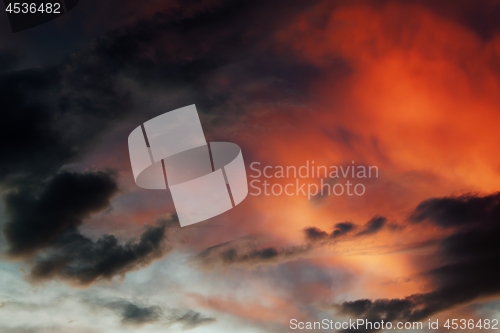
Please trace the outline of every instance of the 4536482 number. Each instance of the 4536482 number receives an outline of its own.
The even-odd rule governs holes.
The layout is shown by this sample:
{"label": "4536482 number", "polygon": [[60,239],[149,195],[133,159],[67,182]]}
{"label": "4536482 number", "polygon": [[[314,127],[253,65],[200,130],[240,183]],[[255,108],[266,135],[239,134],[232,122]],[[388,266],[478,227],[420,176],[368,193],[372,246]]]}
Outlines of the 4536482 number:
{"label": "4536482 number", "polygon": [[16,14],[27,14],[31,13],[32,14],[36,13],[57,14],[61,13],[61,3],[53,3],[47,2],[49,3],[43,3],[39,4],[33,3],[9,3],[6,8],[6,12]]}
{"label": "4536482 number", "polygon": [[470,319],[448,319],[444,325],[445,328],[453,330],[461,329],[462,330],[466,329],[473,330],[471,329],[488,330],[498,330],[498,323],[499,323],[498,319],[476,319],[478,320]]}

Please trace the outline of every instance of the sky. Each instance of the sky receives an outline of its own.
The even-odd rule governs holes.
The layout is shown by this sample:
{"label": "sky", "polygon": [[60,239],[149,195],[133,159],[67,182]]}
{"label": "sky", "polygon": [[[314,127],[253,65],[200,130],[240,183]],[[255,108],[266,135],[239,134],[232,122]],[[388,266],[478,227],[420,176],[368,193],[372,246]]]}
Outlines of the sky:
{"label": "sky", "polygon": [[[500,155],[496,152],[500,142],[500,2],[491,0],[271,1],[186,0],[109,1],[81,0],[73,10],[51,22],[13,34],[6,15],[0,15],[0,111],[3,126],[0,137],[0,333],[218,332],[269,333],[311,331],[291,328],[289,322],[341,321],[360,318],[373,321],[424,322],[439,320],[441,332],[447,319],[500,320]],[[248,198],[230,211],[202,222],[181,228],[169,190],[145,190],[134,184],[127,143],[128,136],[138,125],[161,114],[195,103],[207,141],[227,141],[240,145],[250,186]],[[374,167],[372,177],[323,175],[319,177],[278,177],[279,167],[297,168],[312,164],[346,170]],[[255,194],[265,180],[278,189],[288,184],[345,189],[346,181],[360,185],[364,194],[331,193]],[[356,332],[392,331],[360,329]]]}

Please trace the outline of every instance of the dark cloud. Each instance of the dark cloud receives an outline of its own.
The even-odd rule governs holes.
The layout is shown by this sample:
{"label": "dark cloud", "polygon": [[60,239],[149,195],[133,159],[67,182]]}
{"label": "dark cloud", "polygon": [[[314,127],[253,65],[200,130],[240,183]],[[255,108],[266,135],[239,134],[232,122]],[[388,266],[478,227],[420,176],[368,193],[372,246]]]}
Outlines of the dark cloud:
{"label": "dark cloud", "polygon": [[70,162],[96,142],[101,133],[113,123],[120,120],[131,111],[132,103],[129,92],[121,88],[118,77],[104,68],[105,64],[101,61],[86,63],[77,56],[58,65],[46,68],[10,72],[0,76],[0,100],[2,100],[3,120],[7,125],[0,135],[0,151],[3,157],[0,163],[0,184],[11,186],[20,186],[42,181],[54,174],[65,164]]}
{"label": "dark cloud", "polygon": [[326,232],[316,227],[311,227],[304,229],[305,236],[307,240],[312,241],[316,241],[339,237],[349,233],[357,227],[351,222],[341,222],[336,224],[335,224],[333,232],[329,234]]}
{"label": "dark cloud", "polygon": [[158,322],[166,327],[169,327],[173,325],[181,325],[186,330],[195,328],[207,324],[209,324],[216,321],[216,319],[211,317],[207,317],[198,312],[193,310],[165,309],[156,305],[149,305],[139,301],[121,300],[106,302],[98,301],[97,304],[113,310],[120,315],[122,324],[127,325],[143,325]]}
{"label": "dark cloud", "polygon": [[437,267],[424,273],[425,277],[433,281],[434,288],[432,292],[412,295],[402,299],[368,300],[360,300],[344,303],[340,306],[341,312],[374,320],[421,320],[431,315],[458,305],[467,303],[482,297],[487,297],[500,294],[500,269],[497,264],[500,260],[500,243],[497,238],[500,233],[500,206],[499,193],[486,196],[468,195],[453,197],[429,199],[419,204],[409,219],[417,223],[431,223],[442,228],[449,229],[453,227],[454,232],[440,241],[438,253],[433,255],[439,258],[441,264]]}
{"label": "dark cloud", "polygon": [[349,222],[340,222],[342,223],[337,223],[335,226],[335,228],[331,235],[331,237],[338,237],[346,234],[350,232],[354,229],[355,229],[355,225],[353,223]]}
{"label": "dark cloud", "polygon": [[387,221],[388,220],[384,217],[378,216],[371,218],[365,225],[362,231],[361,231],[355,236],[361,236],[374,234],[378,232],[386,225]]}
{"label": "dark cloud", "polygon": [[[129,123],[131,129],[141,122],[167,110],[194,103],[204,112],[211,113],[214,123],[219,119],[240,119],[242,105],[249,101],[268,103],[299,100],[305,96],[301,92],[305,83],[323,72],[292,57],[279,61],[273,56],[272,31],[312,4],[292,0],[286,7],[265,2],[243,1],[237,3],[225,2],[208,10],[201,10],[186,16],[183,11],[164,11],[108,33],[56,63],[34,69],[7,72],[0,75],[0,97],[2,101],[3,123],[9,124],[0,134],[0,186],[8,193],[5,199],[8,217],[4,232],[11,256],[23,256],[33,261],[31,277],[35,280],[57,277],[84,284],[136,268],[159,256],[162,248],[164,227],[154,227],[144,233],[139,241],[120,245],[114,236],[107,235],[95,241],[81,234],[77,228],[93,214],[108,208],[112,197],[117,193],[117,186],[111,174],[104,172],[74,173],[60,171],[64,166],[75,161],[96,144],[109,128],[120,122]],[[281,255],[272,248],[264,248],[248,253],[226,251],[223,256],[227,262],[239,261],[272,260]],[[144,108],[141,92],[147,92],[148,103],[155,103],[154,96],[158,96],[162,106],[161,110]],[[168,105],[164,103],[166,91],[181,95]],[[9,53],[4,56],[14,66],[18,59]],[[214,83],[227,81],[232,87],[231,91]],[[207,125],[207,137],[217,136]],[[233,111],[238,104],[238,115]]]}
{"label": "dark cloud", "polygon": [[[52,176],[65,164],[73,162],[96,143],[106,130],[121,121],[134,118],[131,130],[139,123],[168,110],[196,103],[200,111],[211,114],[210,121],[216,123],[218,130],[205,126],[208,139],[216,139],[223,123],[239,123],[246,108],[242,107],[256,102],[270,104],[302,101],[305,97],[305,84],[325,72],[290,55],[277,62],[271,31],[277,31],[282,23],[287,22],[314,3],[292,0],[284,6],[267,2],[245,1],[235,3],[227,1],[205,6],[199,3],[189,5],[200,9],[195,11],[171,9],[162,11],[110,32],[94,40],[85,47],[48,66],[5,73],[0,75],[0,98],[2,102],[3,122],[8,125],[0,135],[0,185],[14,186],[43,181]],[[15,51],[4,51],[0,56],[11,67],[18,61]],[[155,102],[155,95],[162,106],[161,110],[149,107]],[[165,103],[165,93],[175,95],[171,102]],[[347,64],[335,61],[340,73]],[[147,100],[140,94],[147,90]]]}
{"label": "dark cloud", "polygon": [[452,2],[425,0],[421,0],[413,2],[424,6],[439,15],[447,19],[451,19],[472,31],[482,38],[484,40],[490,40],[494,36],[500,32],[500,23],[498,20],[498,15],[500,15],[500,3],[495,0],[479,0],[472,3],[472,2],[465,0],[460,0]]}
{"label": "dark cloud", "polygon": [[222,266],[238,264],[253,265],[282,262],[295,259],[308,252],[313,248],[311,244],[306,244],[298,246],[284,247],[264,246],[254,239],[241,239],[238,240],[210,247],[201,252],[196,256],[195,261],[206,268],[210,268],[222,265]]}
{"label": "dark cloud", "polygon": [[122,317],[122,323],[125,324],[141,325],[158,321],[163,314],[163,312],[161,308],[157,306],[147,306],[138,304],[128,301],[118,301],[107,304],[107,308],[108,307],[118,312]]}
{"label": "dark cloud", "polygon": [[[350,222],[342,222],[335,224],[334,229],[330,234],[316,227],[311,227],[304,229],[305,237],[310,241],[332,240],[338,237],[344,236],[354,231],[357,227],[354,223]],[[354,237],[372,235],[377,233],[384,228],[387,224],[387,218],[379,216],[376,216],[371,219],[363,226],[362,230],[351,236]]]}
{"label": "dark cloud", "polygon": [[383,320],[387,322],[397,320],[406,320],[413,319],[417,320],[422,318],[421,316],[415,315],[416,302],[411,298],[407,298],[405,299],[382,299],[373,301],[371,300],[365,299],[348,302],[343,303],[342,308],[343,313],[352,315],[372,321],[378,321]]}
{"label": "dark cloud", "polygon": [[0,50],[0,73],[6,71],[10,71],[15,70],[19,63],[19,56],[16,52],[9,50]]}
{"label": "dark cloud", "polygon": [[[5,73],[0,76],[0,98],[2,102],[3,122],[9,124],[0,135],[0,182],[9,184],[48,177],[90,147],[109,126],[141,109],[138,117],[145,121],[147,111],[139,106],[137,93],[124,82],[133,82],[137,88],[144,88],[161,96],[164,92],[183,91],[183,95],[166,107],[170,109],[196,102],[202,111],[214,115],[212,121],[220,125],[220,120],[236,123],[246,109],[240,106],[258,103],[300,103],[307,100],[308,83],[323,75],[325,70],[295,58],[291,52],[279,58],[275,43],[275,33],[299,15],[320,1],[247,1],[235,1],[183,3],[182,10],[175,4],[165,11],[159,6],[160,12],[110,32],[51,66]],[[497,1],[481,0],[481,7],[462,0],[459,4],[421,0],[419,4],[441,15],[452,17],[485,38],[489,38],[500,30],[496,14],[500,9]],[[328,73],[337,73],[340,79],[352,73],[346,59],[334,58],[328,66]],[[13,68],[20,59],[16,50],[0,52],[0,64]],[[336,5],[331,5],[324,14],[307,24],[322,26],[329,10],[334,12]],[[209,140],[218,136],[207,127]],[[129,8],[131,1],[118,7]],[[95,8],[113,8],[112,4]],[[222,114],[226,117],[215,117]]]}
{"label": "dark cloud", "polygon": [[471,195],[465,195],[460,197],[438,198],[430,199],[420,203],[410,217],[410,221],[417,223],[428,220],[441,227],[447,228],[449,227],[474,226],[478,227],[483,226],[490,226],[492,222],[500,219],[500,193],[498,193],[482,197]]}
{"label": "dark cloud", "polygon": [[328,237],[328,233],[316,227],[310,227],[305,229],[304,230],[305,236],[308,240],[315,241],[327,238]]}
{"label": "dark cloud", "polygon": [[[136,21],[107,33],[54,65],[28,70],[5,73],[0,76],[0,97],[5,123],[10,125],[0,134],[0,151],[3,157],[0,163],[0,182],[49,177],[63,165],[73,160],[83,151],[96,142],[105,129],[140,109],[141,113],[148,113],[138,103],[137,93],[123,82],[127,81],[160,95],[172,91],[182,91],[183,95],[166,107],[173,108],[196,103],[202,111],[216,116],[222,114],[227,117],[213,117],[212,121],[220,123],[221,119],[237,122],[245,111],[244,105],[259,103],[299,103],[308,99],[308,83],[325,74],[325,70],[296,58],[289,52],[280,57],[274,35],[295,18],[321,1],[244,1],[199,1],[179,6],[176,2],[156,6],[160,11],[149,17],[138,17]],[[500,30],[497,18],[500,7],[495,0],[481,0],[479,5],[464,1],[453,3],[420,0],[418,4],[440,15],[452,18],[485,38],[489,38]],[[352,72],[346,59],[335,58],[327,65],[329,74],[336,73],[339,78],[344,78]],[[19,60],[18,51],[10,50],[0,52],[0,64],[12,68]],[[338,5],[331,4],[317,19],[306,23],[321,27]],[[128,1],[117,6],[127,13],[133,12],[124,8],[138,8],[133,2]],[[109,10],[116,7],[112,2],[105,6],[89,6],[97,10]],[[212,132],[207,128],[209,139],[218,135]],[[104,13],[93,12],[87,14],[96,17]],[[372,2],[382,7],[387,2]],[[117,10],[114,14],[112,18],[118,20]]]}
{"label": "dark cloud", "polygon": [[157,226],[147,228],[138,241],[129,241],[122,246],[114,235],[105,235],[94,242],[73,229],[66,230],[60,237],[53,242],[49,248],[36,256],[33,260],[33,265],[29,276],[32,281],[40,281],[48,279],[59,278],[81,285],[87,285],[97,280],[105,279],[109,280],[116,276],[123,275],[129,271],[141,268],[149,264],[154,260],[161,257],[170,250],[165,243],[165,232],[168,224],[164,222]]}
{"label": "dark cloud", "polygon": [[334,225],[334,229],[330,234],[316,227],[308,227],[303,230],[305,243],[299,245],[285,246],[263,245],[264,241],[254,238],[245,238],[221,244],[207,248],[196,256],[195,261],[205,267],[223,266],[237,264],[249,265],[272,264],[281,263],[297,259],[308,254],[313,250],[324,246],[333,245],[338,241],[348,241],[356,237],[374,235],[386,225],[386,218],[377,216],[373,218],[364,225],[362,230],[358,234],[348,235],[357,227],[351,222],[341,222]]}
{"label": "dark cloud", "polygon": [[25,182],[35,175],[47,176],[61,165],[61,161],[66,161],[72,153],[72,147],[65,144],[59,131],[54,129],[58,115],[53,113],[47,100],[51,93],[51,88],[58,80],[59,76],[56,70],[27,70],[8,74],[0,76],[0,96],[5,124],[9,124],[0,134],[0,150],[3,156],[0,166],[0,181],[4,182],[8,180],[17,182],[21,181]]}
{"label": "dark cloud", "polygon": [[32,254],[38,250],[48,246],[67,229],[77,227],[92,214],[109,207],[111,198],[119,191],[113,175],[105,172],[74,173],[65,171],[58,174],[45,183],[42,190],[31,187],[23,187],[8,194],[5,198],[6,210],[9,218],[4,230],[5,237],[10,247],[8,252],[13,256]]}
{"label": "dark cloud", "polygon": [[150,227],[142,234],[137,242],[132,240],[122,245],[114,235],[106,235],[94,241],[80,233],[77,227],[93,214],[109,207],[111,198],[117,193],[118,189],[113,175],[105,172],[95,172],[77,173],[65,171],[58,174],[45,183],[43,188],[38,190],[25,188],[9,193],[5,199],[6,207],[9,218],[4,230],[10,255],[28,257],[32,265],[30,275],[33,282],[53,278],[61,278],[73,283],[85,285],[100,279],[111,279],[116,276],[141,267],[162,256],[167,249],[164,243],[166,228],[176,225],[175,216],[168,220],[163,220],[157,227]]}
{"label": "dark cloud", "polygon": [[124,308],[122,323],[142,324],[157,321],[159,316],[157,308],[153,307],[140,307],[134,304],[129,304]]}

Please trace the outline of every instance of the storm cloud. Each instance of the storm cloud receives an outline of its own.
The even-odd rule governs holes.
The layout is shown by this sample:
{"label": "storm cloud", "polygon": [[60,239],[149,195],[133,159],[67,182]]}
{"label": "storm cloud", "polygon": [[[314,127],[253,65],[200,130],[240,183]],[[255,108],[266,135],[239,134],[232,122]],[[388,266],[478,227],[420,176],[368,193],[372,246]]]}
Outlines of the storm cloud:
{"label": "storm cloud", "polygon": [[143,267],[166,254],[171,249],[165,245],[165,231],[168,223],[162,222],[157,226],[147,228],[137,241],[131,240],[122,245],[114,235],[104,235],[95,242],[73,229],[66,230],[49,248],[36,256],[33,260],[33,265],[30,272],[31,281],[40,281],[48,279],[58,278],[82,285],[87,285],[97,280],[104,279],[110,280],[116,276],[122,276],[129,271],[135,270]]}
{"label": "storm cloud", "polygon": [[26,187],[12,192],[5,197],[6,208],[9,218],[4,230],[5,236],[10,247],[9,254],[13,256],[32,254],[38,250],[47,246],[67,229],[79,226],[89,216],[110,206],[110,200],[118,193],[118,187],[112,174],[103,172],[74,173],[65,171],[56,175],[44,184],[44,188],[37,193],[36,188]]}
{"label": "storm cloud", "polygon": [[85,285],[99,279],[111,279],[116,275],[120,275],[148,264],[163,255],[167,249],[164,243],[166,228],[176,225],[175,217],[169,220],[162,220],[158,226],[148,228],[140,237],[138,241],[130,241],[122,245],[114,235],[105,235],[94,241],[79,232],[78,227],[94,213],[110,208],[111,200],[119,191],[113,174],[102,172],[77,173],[65,171],[56,175],[44,184],[44,188],[38,191],[18,190],[7,195],[5,202],[9,219],[4,230],[9,249],[9,254],[14,257],[24,257],[29,259],[31,263],[30,277],[34,282],[51,278],[61,278],[79,284]]}
{"label": "storm cloud", "polygon": [[420,320],[439,312],[461,304],[465,304],[480,298],[500,294],[500,269],[497,264],[500,260],[500,244],[497,236],[500,232],[500,197],[498,193],[485,196],[480,196],[472,194],[455,197],[435,198],[427,200],[418,205],[410,217],[411,223],[430,223],[444,229],[454,228],[454,232],[440,240],[437,256],[441,259],[442,264],[422,274],[434,283],[434,292],[411,295],[402,299],[385,299],[371,300],[365,299],[347,302],[340,305],[340,312],[373,320]]}
{"label": "storm cloud", "polygon": [[[0,74],[0,97],[6,128],[0,134],[0,186],[4,189],[7,218],[3,231],[8,247],[8,256],[32,261],[31,279],[61,278],[84,284],[140,267],[163,254],[165,226],[150,227],[139,239],[121,245],[113,235],[106,235],[94,241],[79,232],[78,227],[95,214],[110,208],[112,198],[118,194],[117,178],[109,171],[72,172],[63,170],[99,143],[99,139],[114,125],[123,122],[132,129],[141,121],[171,109],[196,102],[202,111],[217,119],[217,114],[232,116],[234,104],[256,99],[274,104],[277,94],[285,100],[299,100],[302,95],[296,93],[303,83],[320,73],[315,67],[293,59],[278,62],[258,45],[270,38],[268,32],[310,5],[299,0],[285,7],[270,5],[280,11],[279,20],[262,20],[251,33],[245,33],[245,25],[270,4],[243,1],[236,4],[227,3],[222,6],[210,6],[210,11],[198,10],[194,16],[181,11],[166,10],[111,31],[52,64],[30,69],[12,70]],[[164,109],[144,108],[143,90],[151,96],[157,96]],[[217,89],[213,83],[219,76],[231,80],[235,92],[227,93],[225,89]],[[273,97],[266,93],[267,89],[247,89],[249,81],[260,81],[264,85],[276,87]],[[276,255],[271,248],[245,256],[245,262],[256,258],[271,258]],[[13,66],[24,61],[16,53],[4,51],[1,56]],[[182,92],[165,106],[165,92]],[[304,78],[300,83],[288,80],[289,73]],[[218,136],[207,125],[207,136]],[[253,57],[248,57],[248,49],[253,49]],[[228,24],[236,28],[227,30]],[[228,260],[234,260],[229,252]]]}

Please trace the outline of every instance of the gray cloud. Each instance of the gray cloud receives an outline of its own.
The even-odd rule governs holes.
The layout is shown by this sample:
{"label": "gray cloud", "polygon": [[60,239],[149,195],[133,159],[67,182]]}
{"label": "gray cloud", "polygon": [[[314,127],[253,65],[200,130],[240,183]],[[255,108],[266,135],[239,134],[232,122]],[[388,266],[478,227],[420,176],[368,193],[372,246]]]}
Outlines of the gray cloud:
{"label": "gray cloud", "polygon": [[141,301],[117,300],[118,301],[108,302],[98,301],[97,304],[111,309],[120,315],[122,324],[127,325],[142,325],[154,323],[159,323],[167,327],[175,325],[181,325],[186,330],[192,329],[204,325],[209,324],[216,321],[216,319],[211,317],[207,317],[196,311],[188,309],[189,310],[173,309],[166,309],[156,305],[145,304]]}
{"label": "gray cloud", "polygon": [[177,311],[177,313],[170,315],[169,318],[171,324],[181,324],[184,329],[192,329],[204,325],[212,323],[216,321],[216,319],[211,317],[204,317],[201,313],[191,310],[184,312],[185,313]]}
{"label": "gray cloud", "polygon": [[159,321],[162,316],[163,316],[163,312],[161,308],[157,306],[150,306],[142,305],[137,303],[121,300],[123,301],[119,301],[108,303],[106,306],[114,310],[120,314],[122,318],[122,323],[125,324],[141,325],[145,324]]}

